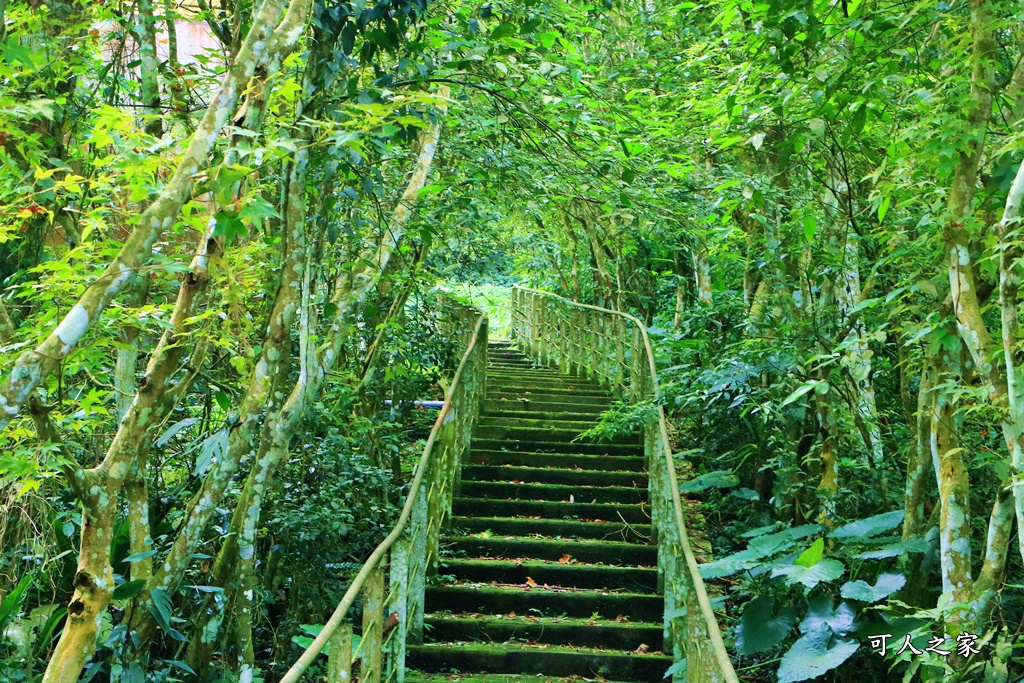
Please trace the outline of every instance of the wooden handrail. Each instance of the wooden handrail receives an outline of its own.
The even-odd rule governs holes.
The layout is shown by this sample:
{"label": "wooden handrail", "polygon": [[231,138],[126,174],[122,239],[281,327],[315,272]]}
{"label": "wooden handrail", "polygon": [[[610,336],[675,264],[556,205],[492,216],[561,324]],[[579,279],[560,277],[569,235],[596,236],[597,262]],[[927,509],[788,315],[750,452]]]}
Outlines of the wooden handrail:
{"label": "wooden handrail", "polygon": [[[657,405],[657,417],[671,492],[677,530],[695,594],[705,622],[713,651],[722,675],[730,683],[740,683],[730,659],[696,559],[689,543],[673,457],[671,450],[665,413],[662,405]],[[561,302],[567,306],[579,309],[595,311],[605,315],[617,316],[632,323],[638,330],[643,343],[651,382],[651,393],[656,396],[658,391],[657,371],[652,348],[645,325],[637,317],[624,312],[581,303],[541,290],[515,285],[514,289]]]}
{"label": "wooden handrail", "polygon": [[322,630],[281,679],[279,683],[296,683],[325,647],[333,634],[342,622],[352,604],[373,571],[378,568],[386,554],[406,530],[418,497],[423,479],[428,469],[436,440],[452,409],[453,398],[460,387],[460,382],[465,369],[470,362],[479,341],[481,330],[486,325],[487,319],[485,313],[479,312],[479,316],[473,329],[473,333],[446,394],[445,400],[426,442],[409,492],[397,523],[390,533],[373,551],[356,576]]}

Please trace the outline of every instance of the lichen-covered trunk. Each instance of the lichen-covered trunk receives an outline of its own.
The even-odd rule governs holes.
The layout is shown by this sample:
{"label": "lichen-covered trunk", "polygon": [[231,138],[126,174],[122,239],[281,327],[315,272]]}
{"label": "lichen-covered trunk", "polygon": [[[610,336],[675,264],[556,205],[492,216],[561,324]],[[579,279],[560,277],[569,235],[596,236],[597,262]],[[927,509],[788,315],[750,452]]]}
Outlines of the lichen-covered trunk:
{"label": "lichen-covered trunk", "polygon": [[[93,469],[75,471],[73,485],[82,500],[82,528],[74,594],[68,608],[68,619],[43,678],[44,683],[57,683],[76,680],[94,653],[101,614],[107,609],[113,588],[113,570],[110,564],[111,545],[121,489],[127,477],[137,475],[156,428],[170,412],[195,375],[194,367],[201,364],[202,349],[192,349],[195,363],[193,369],[183,370],[183,360],[190,347],[184,341],[192,326],[191,321],[197,310],[207,279],[207,246],[213,242],[204,240],[193,260],[191,271],[183,280],[168,329],[152,354],[138,391],[121,422],[102,462]],[[142,499],[146,496],[143,486],[133,495],[136,537],[132,543],[141,548],[148,536],[148,521],[143,523]]]}
{"label": "lichen-covered trunk", "polygon": [[820,453],[821,475],[817,488],[817,493],[819,500],[819,509],[818,522],[830,528],[834,527],[836,518],[836,496],[839,485],[839,473],[838,440],[836,418],[830,404],[830,394],[815,394],[816,413],[820,437]]}
{"label": "lichen-covered trunk", "polygon": [[999,241],[999,299],[1002,351],[1002,366],[1005,379],[1006,410],[1002,428],[1010,456],[1011,472],[1010,482],[1018,529],[1018,541],[1021,555],[1024,555],[1024,511],[1024,375],[1024,355],[1020,350],[1019,300],[1021,247],[1019,234],[1022,202],[1024,204],[1024,163],[1022,163],[1011,186],[997,230]]}
{"label": "lichen-covered trunk", "polygon": [[137,273],[151,254],[153,246],[160,236],[175,220],[188,197],[193,177],[203,168],[220,131],[233,113],[239,96],[263,56],[281,14],[283,0],[265,0],[253,17],[249,32],[175,170],[156,199],[141,215],[136,226],[125,241],[118,254],[99,277],[89,286],[51,334],[34,349],[22,353],[0,385],[0,430],[4,429],[17,414],[29,396],[48,375],[52,373],[77,345],[105,308],[117,296],[133,273]]}
{"label": "lichen-covered trunk", "polygon": [[13,323],[10,317],[6,306],[2,300],[0,300],[0,344],[5,344],[11,341],[14,336],[15,328]]}
{"label": "lichen-covered trunk", "polygon": [[697,300],[702,303],[710,305],[713,301],[710,259],[706,240],[700,237],[693,252],[696,292]]}
{"label": "lichen-covered trunk", "polygon": [[[189,647],[189,664],[201,674],[206,670],[226,619],[224,606],[233,604],[234,638],[238,667],[242,677],[252,671],[252,606],[256,535],[266,488],[275,470],[288,455],[289,445],[310,398],[317,395],[324,380],[339,359],[341,346],[345,340],[346,321],[356,312],[379,281],[404,235],[421,190],[425,186],[440,138],[439,121],[421,133],[419,141],[420,150],[409,181],[388,224],[389,229],[376,249],[366,250],[349,271],[338,279],[331,299],[337,308],[323,343],[316,351],[312,361],[305,358],[311,333],[308,320],[300,321],[300,373],[288,397],[277,411],[268,408],[265,415],[266,422],[255,460],[232,517],[231,530],[218,555],[212,578],[225,589],[224,601],[209,601],[197,631],[198,640]],[[305,160],[300,164],[301,177],[293,174],[289,187],[289,239],[298,240],[305,221]],[[308,263],[290,270],[304,279],[308,288]],[[299,305],[299,315],[308,315],[308,306]],[[438,94],[447,99],[448,87],[441,87]],[[298,258],[298,250],[291,257]]]}

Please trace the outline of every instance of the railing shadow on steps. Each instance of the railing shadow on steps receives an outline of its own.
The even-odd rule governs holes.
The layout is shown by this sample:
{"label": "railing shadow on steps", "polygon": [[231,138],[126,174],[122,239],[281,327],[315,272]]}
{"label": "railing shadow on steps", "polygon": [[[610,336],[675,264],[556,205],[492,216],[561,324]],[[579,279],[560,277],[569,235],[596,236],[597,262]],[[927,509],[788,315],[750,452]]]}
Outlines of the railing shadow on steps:
{"label": "railing shadow on steps", "polygon": [[[672,681],[739,683],[688,538],[664,409],[657,403],[644,424],[644,452],[649,474],[649,497],[652,507],[652,525],[658,547],[659,588],[664,596],[664,633],[666,654],[673,655]],[[584,304],[536,289],[514,286],[512,306],[512,330],[515,341],[538,360],[573,375],[598,380],[620,398],[632,402],[656,398],[658,387],[656,367],[646,327],[639,319],[626,313]]]}
{"label": "railing shadow on steps", "polygon": [[[397,524],[367,559],[321,632],[280,680],[284,683],[296,683],[329,643],[327,683],[350,683],[353,654],[360,657],[360,683],[404,683],[406,644],[422,640],[426,576],[437,560],[441,526],[451,514],[454,489],[458,486],[462,462],[468,451],[472,428],[486,395],[486,381],[488,325],[485,313],[447,297],[441,297],[446,331],[464,350],[438,416],[426,442]],[[353,653],[353,625],[344,619],[359,594],[363,599],[362,638]],[[386,582],[385,567],[391,568]],[[391,628],[384,634],[385,622]]]}

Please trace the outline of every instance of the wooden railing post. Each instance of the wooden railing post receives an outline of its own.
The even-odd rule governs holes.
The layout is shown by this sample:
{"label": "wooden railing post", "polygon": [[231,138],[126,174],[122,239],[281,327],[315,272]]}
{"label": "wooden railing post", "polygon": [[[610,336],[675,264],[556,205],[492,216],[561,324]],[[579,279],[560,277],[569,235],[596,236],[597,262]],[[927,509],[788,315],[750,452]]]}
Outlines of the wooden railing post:
{"label": "wooden railing post", "polygon": [[327,675],[327,683],[351,683],[352,679],[351,671],[352,659],[352,628],[351,624],[343,622],[334,632],[330,638],[329,645]]}
{"label": "wooden railing post", "polygon": [[382,668],[382,651],[384,608],[384,573],[382,568],[378,566],[369,576],[363,591],[363,628],[361,646],[361,656],[360,683],[380,683]]}
{"label": "wooden railing post", "polygon": [[393,613],[397,620],[394,631],[386,646],[388,670],[395,683],[404,683],[409,617],[408,611],[409,597],[409,541],[407,536],[396,540],[391,552],[389,613]]}

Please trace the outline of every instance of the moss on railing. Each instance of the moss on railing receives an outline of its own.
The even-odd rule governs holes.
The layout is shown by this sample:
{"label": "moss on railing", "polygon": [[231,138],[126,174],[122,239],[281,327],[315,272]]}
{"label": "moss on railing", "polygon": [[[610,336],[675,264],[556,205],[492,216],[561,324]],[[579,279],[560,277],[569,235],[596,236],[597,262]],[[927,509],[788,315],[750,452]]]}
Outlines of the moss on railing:
{"label": "moss on railing", "polygon": [[363,636],[359,644],[362,683],[404,682],[406,643],[422,640],[426,579],[436,566],[441,527],[450,515],[454,493],[458,485],[462,462],[468,453],[472,427],[486,396],[487,336],[487,316],[474,308],[446,297],[443,301],[445,334],[457,340],[462,357],[415,472],[399,521],[383,542],[370,555],[319,635],[280,681],[284,683],[296,683],[329,642],[328,683],[351,682],[352,626],[344,621],[356,596],[363,594]]}
{"label": "moss on railing", "polygon": [[[652,525],[658,545],[659,586],[664,598],[665,651],[670,651],[676,664],[672,668],[672,681],[738,683],[688,539],[664,411],[659,404],[644,426],[644,451],[649,473],[649,496],[652,506]],[[646,329],[637,318],[621,312],[573,302],[560,296],[517,286],[513,289],[512,320],[513,334],[524,351],[565,372],[598,381],[621,398],[634,402],[657,397],[657,373]]]}

